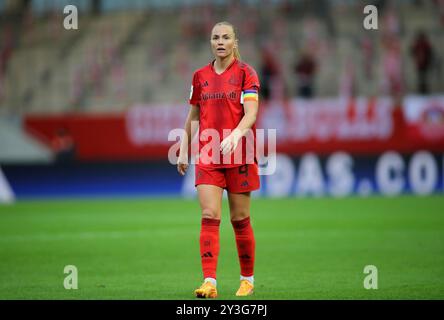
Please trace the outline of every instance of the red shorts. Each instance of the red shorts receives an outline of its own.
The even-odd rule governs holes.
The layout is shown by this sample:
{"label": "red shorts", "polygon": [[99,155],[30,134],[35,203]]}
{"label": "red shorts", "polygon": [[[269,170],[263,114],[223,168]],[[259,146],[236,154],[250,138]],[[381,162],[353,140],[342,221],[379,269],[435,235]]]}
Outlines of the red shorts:
{"label": "red shorts", "polygon": [[260,188],[260,181],[257,164],[246,164],[237,167],[229,168],[216,168],[197,166],[196,164],[195,177],[195,186],[202,184],[208,184],[218,186],[225,189],[231,193],[240,193],[249,192]]}

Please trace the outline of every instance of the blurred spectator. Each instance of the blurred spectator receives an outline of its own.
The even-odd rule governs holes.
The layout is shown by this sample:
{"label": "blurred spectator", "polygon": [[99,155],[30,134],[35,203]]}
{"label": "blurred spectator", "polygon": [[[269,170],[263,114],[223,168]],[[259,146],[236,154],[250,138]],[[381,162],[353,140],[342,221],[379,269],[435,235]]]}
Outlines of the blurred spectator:
{"label": "blurred spectator", "polygon": [[297,78],[297,82],[298,90],[297,88],[298,95],[304,98],[312,98],[314,94],[314,88],[313,90],[315,76],[317,69],[316,61],[312,55],[308,51],[304,51],[301,55],[295,66],[294,70],[296,74]]}
{"label": "blurred spectator", "polygon": [[70,99],[72,105],[78,105],[82,96],[83,92],[85,88],[85,83],[83,75],[84,75],[84,71],[82,65],[75,65],[73,68],[73,74],[71,78],[71,81],[72,85],[70,86],[71,90]]}
{"label": "blurred spectator", "polygon": [[413,43],[411,48],[411,52],[413,57],[416,68],[417,74],[417,86],[418,93],[425,95],[429,93],[428,76],[430,70],[431,70],[433,55],[433,51],[430,43],[425,33],[420,31],[417,35]]}
{"label": "blurred spectator", "polygon": [[3,81],[4,83],[3,77],[4,79],[4,75],[2,70],[1,61],[0,62],[0,103],[4,102],[3,101],[4,95],[4,90],[3,88],[4,86]]}
{"label": "blurred spectator", "polygon": [[296,12],[296,4],[293,2],[295,1],[287,0],[283,0],[280,4],[280,15],[284,16],[288,19],[289,18],[295,17],[294,16]]}
{"label": "blurred spectator", "polygon": [[105,25],[100,32],[101,34],[101,39],[103,39],[103,43],[101,43],[101,52],[102,60],[101,58],[102,63],[107,64],[112,63],[113,59],[117,56],[117,47],[115,38],[113,36],[113,32],[112,28],[108,25]]}
{"label": "blurred spectator", "polygon": [[183,38],[192,39],[194,39],[193,34],[194,36],[194,33],[192,21],[192,10],[191,6],[181,6],[180,9],[179,18],[178,16],[180,26],[179,30]]}
{"label": "blurred spectator", "polygon": [[76,153],[74,141],[72,137],[67,129],[63,127],[57,129],[56,134],[52,141],[51,140],[52,148],[55,153],[57,162],[69,162],[75,159],[75,153]]}
{"label": "blurred spectator", "polygon": [[262,58],[260,70],[261,87],[260,91],[264,100],[267,101],[271,98],[271,92],[273,85],[273,83],[279,74],[279,70],[278,63],[272,52],[268,47],[263,47],[261,54]]}
{"label": "blurred spectator", "polygon": [[434,0],[434,2],[437,8],[438,14],[439,12],[441,26],[444,26],[444,0]]}
{"label": "blurred spectator", "polygon": [[[176,48],[173,62],[174,70],[178,75],[182,81],[187,81],[189,76],[192,72],[191,64],[190,63],[192,59],[190,57],[190,49],[188,43],[184,41],[177,44],[177,48]],[[156,75],[159,76],[160,74]]]}
{"label": "blurred spectator", "polygon": [[382,65],[384,73],[383,84],[383,92],[390,95],[396,99],[400,99],[402,95],[403,91],[402,61],[401,51],[400,46],[400,41],[395,37],[386,37],[383,41],[383,48]]}
{"label": "blurred spectator", "polygon": [[351,98],[356,96],[357,90],[356,71],[355,64],[350,56],[345,59],[345,67],[343,68],[339,84],[340,88],[339,87],[340,96],[344,98]]}
{"label": "blurred spectator", "polygon": [[201,8],[200,8],[202,20],[202,32],[203,34],[207,34],[211,32],[211,30],[214,25],[215,21],[214,12],[212,9],[212,4],[210,3],[207,3],[203,4]]}
{"label": "blurred spectator", "polygon": [[12,55],[14,46],[13,35],[13,31],[11,25],[6,25],[6,26],[3,32],[2,42],[0,44],[0,104],[3,100],[5,95],[5,89],[4,91],[5,84],[6,74],[8,63]]}
{"label": "blurred spectator", "polygon": [[374,43],[370,37],[366,36],[364,36],[361,41],[361,47],[363,59],[364,73],[366,79],[368,80],[372,80],[373,78],[373,66],[375,58],[375,48]]}
{"label": "blurred spectator", "polygon": [[11,26],[7,25],[3,32],[3,39],[1,44],[0,45],[0,67],[2,72],[6,72],[6,68],[9,60],[11,58],[14,44],[13,41],[13,31]]}
{"label": "blurred spectator", "polygon": [[61,11],[54,8],[50,14],[50,20],[46,27],[47,27],[46,34],[50,36],[54,42],[60,40],[62,33],[64,29],[59,27],[62,25],[63,21],[63,16]]}
{"label": "blurred spectator", "polygon": [[302,31],[302,43],[304,43],[304,48],[312,53],[319,54],[322,46],[321,27],[321,22],[317,18],[313,17],[308,17],[303,20]]}
{"label": "blurred spectator", "polygon": [[117,101],[122,101],[126,99],[127,97],[126,76],[126,72],[125,67],[123,62],[120,58],[116,58],[112,66],[111,75],[112,82],[113,94]]}
{"label": "blurred spectator", "polygon": [[[169,65],[167,59],[168,49],[166,43],[160,43],[156,46],[148,46],[146,53],[146,63],[147,67],[151,66],[153,60],[157,62],[155,66],[153,75],[158,83],[163,84],[167,81],[169,75],[168,70]],[[188,51],[186,51],[186,56],[189,57]],[[188,64],[188,59],[187,62]]]}
{"label": "blurred spectator", "polygon": [[384,13],[382,21],[383,27],[383,31],[385,36],[397,36],[400,34],[401,28],[399,16],[397,8],[395,6],[395,2],[390,1],[386,7],[385,13]]}

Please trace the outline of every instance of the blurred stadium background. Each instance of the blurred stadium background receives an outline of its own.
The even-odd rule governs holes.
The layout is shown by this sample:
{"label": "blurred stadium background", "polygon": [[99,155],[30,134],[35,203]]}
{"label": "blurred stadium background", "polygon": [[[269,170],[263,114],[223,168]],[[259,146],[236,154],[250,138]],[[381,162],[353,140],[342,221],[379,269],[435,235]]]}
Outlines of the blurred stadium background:
{"label": "blurred stadium background", "polygon": [[[212,60],[208,38],[214,22],[226,20],[237,26],[242,58],[259,72],[262,87],[258,128],[277,129],[276,174],[261,177],[262,187],[253,206],[258,240],[258,272],[264,283],[256,298],[444,298],[444,289],[444,95],[444,0],[267,0],[224,1],[172,0],[0,0],[0,203],[10,203],[0,207],[0,298],[163,298],[186,299],[200,280],[197,241],[199,210],[197,203],[181,199],[195,197],[193,167],[183,180],[166,158],[173,141],[168,141],[169,130],[183,127],[193,71]],[[221,278],[234,288],[237,282],[235,249],[227,221],[222,230],[226,250],[221,253]],[[362,268],[369,263],[382,267],[385,288],[373,293],[362,289]],[[72,293],[63,289],[63,265],[77,264],[83,275],[83,291]],[[378,7],[378,30],[364,30],[364,6],[370,4]],[[65,5],[78,7],[78,30],[65,30],[63,25]],[[166,264],[160,252],[177,257],[177,265]],[[177,288],[167,280],[182,281],[183,287]],[[177,241],[190,244],[187,248],[177,248]],[[286,280],[276,279],[276,273],[288,275]]]}

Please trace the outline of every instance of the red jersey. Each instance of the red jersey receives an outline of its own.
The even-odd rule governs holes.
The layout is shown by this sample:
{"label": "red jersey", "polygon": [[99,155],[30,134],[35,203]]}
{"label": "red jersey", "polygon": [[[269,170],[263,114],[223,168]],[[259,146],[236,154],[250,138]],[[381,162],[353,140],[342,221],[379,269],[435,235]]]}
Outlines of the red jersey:
{"label": "red jersey", "polygon": [[[215,72],[213,64],[215,60],[194,73],[192,82],[189,103],[200,107],[199,131],[199,152],[200,156],[197,164],[201,166],[208,166],[222,168],[239,166],[248,163],[257,163],[255,155],[256,131],[255,125],[252,126],[252,134],[248,134],[241,139],[234,153],[230,156],[223,156],[219,149],[220,143],[232,130],[236,128],[244,115],[243,102],[245,97],[257,97],[260,84],[256,71],[250,65],[235,59],[221,75]],[[217,132],[220,138],[215,140],[213,134]],[[211,140],[217,143],[211,144]]]}

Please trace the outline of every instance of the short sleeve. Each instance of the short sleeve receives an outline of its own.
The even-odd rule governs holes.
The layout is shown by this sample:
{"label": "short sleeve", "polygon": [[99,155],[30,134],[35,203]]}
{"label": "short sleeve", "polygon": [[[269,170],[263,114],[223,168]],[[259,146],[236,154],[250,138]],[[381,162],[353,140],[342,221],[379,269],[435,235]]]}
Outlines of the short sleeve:
{"label": "short sleeve", "polygon": [[250,66],[245,67],[245,76],[243,85],[242,89],[243,91],[248,90],[254,90],[259,91],[260,85],[259,79],[257,74],[255,70]]}
{"label": "short sleeve", "polygon": [[190,87],[189,103],[193,105],[198,105],[200,102],[200,92],[201,90],[197,72],[195,72],[193,76],[191,88]]}
{"label": "short sleeve", "polygon": [[244,69],[245,74],[242,88],[241,101],[240,101],[243,105],[244,101],[258,101],[260,85],[259,79],[256,72],[252,67],[248,66]]}

